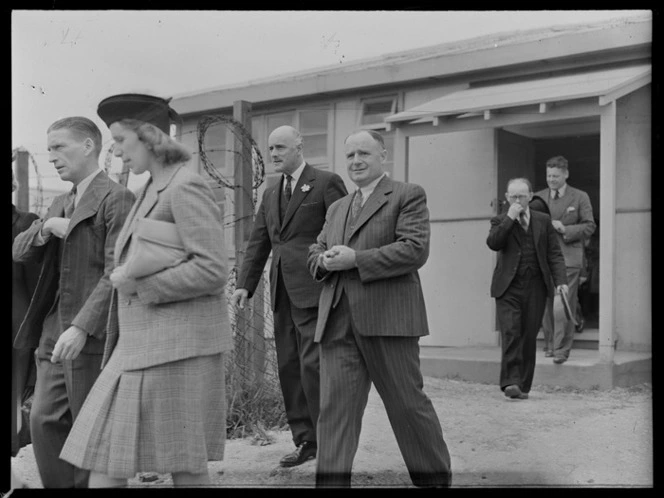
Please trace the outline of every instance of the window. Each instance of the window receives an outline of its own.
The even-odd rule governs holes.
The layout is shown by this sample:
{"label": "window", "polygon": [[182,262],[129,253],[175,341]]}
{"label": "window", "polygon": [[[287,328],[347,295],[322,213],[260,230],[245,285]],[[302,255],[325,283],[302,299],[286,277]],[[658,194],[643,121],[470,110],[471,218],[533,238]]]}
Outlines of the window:
{"label": "window", "polygon": [[309,109],[273,114],[266,116],[267,131],[265,141],[265,146],[261,148],[265,153],[266,172],[270,181],[269,175],[274,175],[274,169],[269,160],[269,152],[267,144],[267,138],[272,131],[280,126],[287,125],[292,126],[300,131],[303,141],[303,154],[306,161],[313,166],[320,168],[328,168],[330,163],[329,154],[330,147],[329,143],[330,135],[328,131],[330,127],[330,113],[328,107],[320,109]]}
{"label": "window", "polygon": [[385,129],[384,118],[396,112],[397,104],[397,95],[391,96],[362,99],[362,103],[359,127],[371,129]]}

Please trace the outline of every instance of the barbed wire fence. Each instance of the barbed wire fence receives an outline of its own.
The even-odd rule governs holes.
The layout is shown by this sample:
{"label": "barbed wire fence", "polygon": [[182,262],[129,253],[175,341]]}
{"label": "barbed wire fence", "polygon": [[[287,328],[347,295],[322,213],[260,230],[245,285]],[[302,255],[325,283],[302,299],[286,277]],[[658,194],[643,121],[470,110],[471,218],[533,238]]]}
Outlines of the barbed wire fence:
{"label": "barbed wire fence", "polygon": [[[229,438],[251,436],[261,444],[267,444],[271,441],[266,431],[288,428],[278,375],[273,318],[270,303],[270,295],[267,273],[264,269],[262,282],[247,304],[248,312],[238,311],[229,301],[236,288],[238,272],[237,260],[229,275],[225,290],[234,342],[234,349],[227,362],[226,373],[227,403],[227,434]],[[199,156],[204,174],[224,189],[232,191],[242,187],[235,178],[224,175],[221,168],[213,163],[210,157],[211,153],[222,153],[231,156],[243,153],[232,148],[206,146],[206,135],[210,129],[233,137],[232,143],[236,139],[250,144],[252,170],[251,195],[252,207],[251,213],[252,220],[258,200],[258,189],[265,180],[265,166],[258,146],[251,135],[240,122],[231,117],[223,115],[205,115],[198,121],[196,130]],[[233,228],[239,221],[234,204],[230,200],[231,213],[224,213],[224,229]],[[235,239],[236,253],[244,251],[243,241]]]}
{"label": "barbed wire fence", "polygon": [[[271,440],[266,431],[287,429],[287,423],[279,379],[267,270],[263,272],[263,280],[248,303],[248,312],[237,311],[229,300],[236,289],[238,270],[236,263],[230,270],[225,289],[234,344],[234,348],[226,363],[227,437],[232,438],[252,436],[258,444],[268,444]],[[265,165],[258,146],[251,135],[241,123],[231,117],[222,115],[208,115],[202,117],[197,124],[198,151],[204,175],[221,187],[224,192],[241,188],[232,177],[224,175],[219,167],[213,163],[210,157],[214,153],[243,154],[231,148],[206,146],[206,135],[211,128],[222,128],[217,130],[251,144],[252,184],[252,219],[258,200],[258,190],[265,180]],[[32,153],[21,147],[12,150],[13,165],[17,160],[18,152],[27,153],[34,170],[36,183],[30,194],[33,212],[42,213],[46,201],[42,184],[42,174]],[[130,170],[123,165],[121,171],[112,173],[113,144],[109,145],[105,155],[103,165],[104,171],[126,187]],[[224,203],[232,209],[224,210],[223,224],[225,231],[232,231],[238,220],[235,215],[235,207],[231,196],[224,195]],[[236,251],[243,251],[245,247],[236,247]],[[242,245],[244,241],[235,241],[237,245]]]}

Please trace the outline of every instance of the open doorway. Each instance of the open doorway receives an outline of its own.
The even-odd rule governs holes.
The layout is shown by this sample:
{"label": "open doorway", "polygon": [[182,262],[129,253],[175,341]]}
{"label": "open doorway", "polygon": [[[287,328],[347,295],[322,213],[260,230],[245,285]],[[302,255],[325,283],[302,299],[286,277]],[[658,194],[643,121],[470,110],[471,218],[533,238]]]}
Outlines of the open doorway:
{"label": "open doorway", "polygon": [[562,154],[569,162],[569,185],[584,191],[589,195],[594,217],[598,227],[590,240],[586,241],[585,256],[585,263],[578,294],[579,300],[577,321],[583,321],[575,340],[575,347],[585,347],[577,343],[576,339],[591,340],[587,347],[596,348],[597,343],[599,316],[599,202],[600,144],[599,125],[598,120],[581,123],[571,123],[567,126],[522,126],[515,128],[498,130],[498,190],[497,195],[499,212],[506,209],[504,193],[507,181],[513,177],[522,176],[531,180],[535,192],[547,188],[545,163],[550,158]]}

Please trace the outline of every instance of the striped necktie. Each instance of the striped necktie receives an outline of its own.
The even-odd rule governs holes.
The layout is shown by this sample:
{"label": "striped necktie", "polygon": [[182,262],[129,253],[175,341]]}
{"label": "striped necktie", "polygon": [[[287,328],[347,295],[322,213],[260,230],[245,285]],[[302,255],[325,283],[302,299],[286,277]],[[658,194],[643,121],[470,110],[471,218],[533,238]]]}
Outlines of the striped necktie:
{"label": "striped necktie", "polygon": [[357,189],[356,193],[353,200],[351,207],[351,225],[354,225],[361,210],[362,206],[363,197],[361,189]]}
{"label": "striped necktie", "polygon": [[285,192],[286,202],[288,203],[290,200],[292,196],[292,176],[286,174],[285,179],[286,177]]}
{"label": "striped necktie", "polygon": [[555,200],[559,199],[560,196],[559,191],[557,188],[554,192],[554,200]]}
{"label": "striped necktie", "polygon": [[76,186],[74,186],[67,196],[65,203],[64,217],[70,219],[73,214],[75,207],[76,190]]}

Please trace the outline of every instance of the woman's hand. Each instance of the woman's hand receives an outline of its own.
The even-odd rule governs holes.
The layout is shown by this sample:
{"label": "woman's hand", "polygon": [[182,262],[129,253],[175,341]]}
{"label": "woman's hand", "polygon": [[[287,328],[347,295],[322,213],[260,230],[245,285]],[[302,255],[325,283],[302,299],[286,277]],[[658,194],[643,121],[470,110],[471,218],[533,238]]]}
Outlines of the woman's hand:
{"label": "woman's hand", "polygon": [[110,280],[114,288],[120,293],[126,295],[133,295],[137,293],[137,284],[136,280],[130,277],[126,276],[124,269],[124,264],[114,269],[110,276]]}

